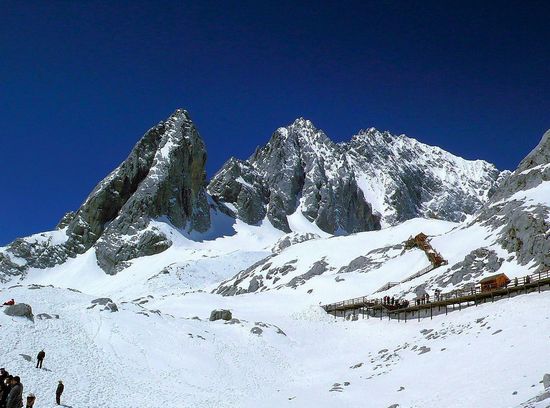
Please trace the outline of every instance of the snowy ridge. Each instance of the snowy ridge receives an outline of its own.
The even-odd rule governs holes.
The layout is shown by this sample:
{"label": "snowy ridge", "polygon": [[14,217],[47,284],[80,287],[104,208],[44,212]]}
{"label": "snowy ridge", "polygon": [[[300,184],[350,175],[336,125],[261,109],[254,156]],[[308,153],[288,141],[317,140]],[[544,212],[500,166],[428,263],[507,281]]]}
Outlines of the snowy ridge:
{"label": "snowy ridge", "polygon": [[[383,226],[394,225],[409,219],[420,217],[441,219],[456,222],[464,221],[484,204],[502,181],[509,175],[509,171],[499,172],[493,165],[481,160],[465,160],[439,148],[426,145],[404,135],[397,136],[371,128],[356,135],[348,142],[336,144],[321,130],[317,129],[311,121],[301,118],[286,127],[278,128],[265,146],[259,149],[246,161],[231,158],[211,180],[207,191],[222,202],[229,204],[237,216],[247,222],[253,223],[267,215],[275,226],[288,232],[292,230],[286,218],[298,211],[322,230],[331,234],[355,232],[377,229],[379,217]],[[345,190],[352,206],[369,208],[361,218],[353,219],[354,212],[338,201],[340,184],[348,186]],[[241,184],[245,181],[246,191],[236,185],[237,179]],[[372,221],[366,223],[361,219],[369,217]]]}
{"label": "snowy ridge", "polygon": [[508,171],[501,173],[491,164],[482,160],[466,160],[456,156],[438,147],[426,145],[404,135],[397,136],[371,128],[354,136],[349,143],[341,144],[348,152],[348,160],[360,180],[359,184],[368,200],[372,203],[375,210],[381,213],[386,224],[392,225],[414,217],[439,218],[457,222],[465,220],[467,216],[472,214],[486,202],[503,178],[509,175]]}

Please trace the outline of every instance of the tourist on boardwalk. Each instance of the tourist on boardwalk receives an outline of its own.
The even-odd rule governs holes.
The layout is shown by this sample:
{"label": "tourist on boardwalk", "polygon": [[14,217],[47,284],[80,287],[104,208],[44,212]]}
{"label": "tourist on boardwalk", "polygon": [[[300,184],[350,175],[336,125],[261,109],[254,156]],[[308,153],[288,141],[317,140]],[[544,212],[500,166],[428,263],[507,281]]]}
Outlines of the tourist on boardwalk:
{"label": "tourist on boardwalk", "polygon": [[518,286],[518,279],[516,276],[514,279],[514,286],[518,287],[516,286]]}
{"label": "tourist on boardwalk", "polygon": [[31,393],[27,396],[26,401],[26,407],[24,408],[33,408],[34,404],[36,400],[36,398],[34,394]]}
{"label": "tourist on boardwalk", "polygon": [[530,277],[531,276],[527,275],[524,280],[525,284],[529,284],[530,282]]}
{"label": "tourist on boardwalk", "polygon": [[425,294],[426,299],[426,303],[430,303],[430,297],[428,293]]}
{"label": "tourist on boardwalk", "polygon": [[395,299],[393,296],[391,299],[391,305],[393,306],[395,303]]}
{"label": "tourist on boardwalk", "polygon": [[60,405],[61,403],[60,401],[62,393],[63,393],[64,389],[64,385],[60,379],[56,391],[56,401],[57,405]]}
{"label": "tourist on boardwalk", "polygon": [[20,381],[20,376],[15,376],[12,380],[12,387],[7,398],[6,404],[6,408],[19,408],[23,407],[23,386]]}
{"label": "tourist on boardwalk", "polygon": [[37,363],[36,368],[42,368],[42,364],[46,354],[45,354],[44,350],[42,350],[38,353],[37,358]]}

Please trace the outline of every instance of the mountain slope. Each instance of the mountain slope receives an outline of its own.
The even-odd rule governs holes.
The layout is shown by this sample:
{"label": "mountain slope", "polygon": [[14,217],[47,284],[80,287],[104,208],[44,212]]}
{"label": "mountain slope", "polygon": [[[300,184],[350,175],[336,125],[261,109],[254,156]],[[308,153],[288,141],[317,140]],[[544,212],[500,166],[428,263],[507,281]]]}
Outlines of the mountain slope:
{"label": "mountain slope", "polygon": [[[55,407],[50,395],[58,379],[63,379],[66,387],[63,399],[67,406],[123,408],[173,405],[199,407],[396,407],[534,407],[530,402],[544,397],[540,379],[548,372],[550,291],[531,293],[434,316],[430,319],[402,321],[371,319],[347,321],[328,316],[319,305],[358,296],[381,297],[385,295],[411,299],[439,288],[445,293],[474,283],[498,270],[512,278],[548,268],[549,152],[550,132],[471,219],[462,223],[417,217],[384,229],[337,236],[326,233],[302,214],[284,215],[293,232],[286,234],[267,219],[269,201],[260,202],[267,212],[252,225],[217,211],[218,204],[206,196],[210,223],[202,224],[202,189],[195,189],[190,179],[185,182],[198,204],[186,213],[184,201],[150,202],[147,197],[163,197],[163,185],[179,179],[180,173],[165,179],[148,170],[111,221],[101,225],[99,238],[85,252],[48,266],[50,250],[66,256],[67,228],[78,218],[71,214],[63,219],[58,230],[28,237],[0,252],[0,265],[19,269],[18,276],[0,284],[1,297],[32,305],[35,322],[0,313],[0,341],[3,346],[3,367],[22,377],[26,392],[35,392],[41,407]],[[108,275],[98,264],[99,243],[118,216],[121,224],[105,236],[121,247],[138,248],[132,238],[152,230],[170,244],[165,250],[121,261],[125,272]],[[416,248],[407,249],[403,242],[420,231],[429,235],[430,243],[449,263],[410,280],[405,279],[430,264],[424,252]],[[246,170],[234,180],[253,191],[263,183],[262,167],[244,163]],[[165,156],[160,148],[152,156],[170,159],[146,166],[162,169],[168,175],[179,154]],[[233,315],[230,321],[209,321],[212,309],[230,309]],[[36,370],[32,356],[42,347],[46,350],[45,370]],[[99,205],[86,219],[105,219]],[[383,292],[376,292],[387,281],[404,281]],[[103,194],[125,191],[116,183]],[[184,138],[177,139],[192,152],[198,152]],[[243,195],[242,202],[254,204],[253,195]],[[350,157],[345,171],[355,172]],[[103,307],[101,303],[116,303],[117,309]],[[328,178],[319,191],[336,181]],[[318,207],[320,213],[334,207],[322,205]],[[322,155],[312,157],[311,163],[320,162]],[[283,186],[277,194],[292,191]],[[535,406],[545,408],[548,399]]]}
{"label": "mountain slope", "polygon": [[502,180],[510,173],[506,171],[501,173],[491,164],[481,160],[471,161],[453,155],[437,147],[429,146],[404,135],[397,136],[371,128],[356,135],[347,143],[343,145],[348,153],[349,161],[356,174],[365,195],[376,211],[382,214],[386,224],[393,225],[415,217],[436,218],[456,222],[463,221],[481,207],[493,193]]}
{"label": "mountain slope", "polygon": [[358,187],[355,177],[345,158],[345,152],[329,139],[322,131],[317,129],[310,121],[300,118],[288,127],[277,129],[265,147],[258,149],[248,161],[230,159],[213,178],[208,187],[209,194],[234,208],[238,216],[247,222],[258,222],[266,215],[274,226],[286,232],[292,231],[288,218],[295,213],[300,214],[326,232],[331,233],[345,232],[349,233],[380,228],[379,217],[372,213],[371,206],[365,200],[362,192]]}
{"label": "mountain slope", "polygon": [[439,148],[425,145],[403,135],[394,136],[387,132],[380,132],[373,128],[361,132],[346,143],[335,144],[309,121],[301,118],[290,125],[277,129],[266,146],[258,150],[247,160],[230,159],[213,178],[208,187],[209,193],[229,206],[244,222],[255,223],[267,216],[276,227],[288,232],[292,230],[288,217],[301,215],[324,231],[333,234],[339,231],[347,233],[378,229],[380,220],[384,226],[393,225],[415,217],[435,218],[456,222],[462,221],[479,209],[509,172],[500,172],[492,165],[481,160],[471,161],[457,157]]}
{"label": "mountain slope", "polygon": [[[276,254],[272,254],[224,282],[216,289],[216,293],[230,295],[271,290],[290,289],[306,292],[315,287],[331,288],[326,294],[328,302],[337,301],[340,292],[353,293],[352,297],[369,295],[413,298],[436,289],[447,291],[476,283],[480,279],[497,271],[506,273],[510,277],[520,277],[537,271],[550,269],[550,223],[550,179],[546,170],[550,167],[550,133],[546,132],[540,143],[494,193],[493,197],[475,214],[470,222],[461,224],[425,219],[414,219],[378,232],[365,232],[343,237],[319,238],[296,244]],[[406,239],[422,232],[429,235],[432,245],[449,263],[413,279],[407,279],[431,265],[419,249],[407,250],[404,244]],[[401,282],[390,289],[376,293],[387,282]]]}
{"label": "mountain slope", "polygon": [[180,109],[163,122],[150,129],[135,146],[126,160],[97,185],[76,213],[69,213],[60,221],[59,230],[16,240],[0,253],[0,273],[7,275],[17,275],[33,267],[42,268],[49,267],[63,262],[94,247],[99,265],[108,273],[115,273],[124,268],[129,260],[137,257],[159,253],[170,247],[171,242],[161,231],[150,224],[151,220],[164,218],[174,226],[188,232],[194,231],[205,232],[210,226],[210,206],[204,189],[206,152],[203,144],[187,112]]}

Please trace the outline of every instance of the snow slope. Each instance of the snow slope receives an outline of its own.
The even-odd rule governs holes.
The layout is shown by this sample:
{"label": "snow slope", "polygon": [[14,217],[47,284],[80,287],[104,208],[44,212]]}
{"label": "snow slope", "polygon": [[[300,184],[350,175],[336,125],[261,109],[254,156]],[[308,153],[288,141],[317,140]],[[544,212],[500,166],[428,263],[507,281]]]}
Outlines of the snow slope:
{"label": "snow slope", "polygon": [[[26,392],[35,392],[41,407],[53,406],[53,391],[57,380],[64,379],[66,404],[72,407],[137,407],[177,406],[186,407],[387,407],[397,404],[402,407],[518,407],[542,393],[541,377],[550,370],[546,357],[550,350],[550,291],[516,297],[418,321],[401,322],[373,319],[354,321],[337,320],[323,312],[320,304],[374,293],[384,282],[403,279],[429,264],[424,253],[417,249],[405,250],[402,242],[421,231],[429,235],[433,246],[450,264],[380,293],[413,298],[420,289],[430,292],[439,287],[445,292],[476,281],[490,272],[491,256],[498,259],[499,271],[511,277],[528,274],[530,265],[521,265],[495,241],[500,230],[479,223],[461,224],[435,220],[415,219],[386,229],[343,236],[311,235],[309,240],[272,252],[287,236],[265,221],[256,227],[237,220],[230,235],[196,242],[166,222],[155,221],[156,225],[174,244],[161,254],[133,259],[129,267],[116,275],[106,275],[97,264],[93,249],[50,269],[31,269],[23,278],[0,285],[0,296],[32,305],[36,317],[34,323],[0,313],[1,341],[5,351],[0,365],[22,377]],[[253,278],[265,278],[256,290],[233,297],[212,293],[222,287],[234,285],[248,289]],[[207,321],[211,311],[217,308],[231,309],[235,319],[229,323]],[[38,370],[22,354],[33,358],[41,347],[47,351],[45,370]],[[118,305],[118,311],[112,313],[90,302],[99,297],[108,297]],[[267,280],[266,275],[289,264],[294,267],[275,284]],[[479,263],[463,264],[478,248],[485,248]],[[306,220],[299,220],[304,233],[313,231]],[[251,274],[236,284],[242,270],[248,270]],[[307,275],[321,260],[325,267],[316,269],[317,273]],[[42,312],[51,315],[52,319],[37,318]],[[540,197],[533,190],[525,199]]]}
{"label": "snow slope", "polygon": [[[348,322],[329,317],[307,297],[296,292],[251,294],[228,298],[210,294],[179,291],[134,302],[118,302],[120,312],[112,313],[89,307],[93,296],[59,288],[23,286],[2,290],[2,295],[32,304],[35,313],[59,314],[59,319],[29,321],[0,315],[3,350],[2,365],[22,376],[26,391],[37,393],[39,407],[53,407],[53,392],[58,379],[63,379],[66,386],[64,401],[70,407],[146,407],[169,406],[190,407],[274,407],[288,406],[309,407],[386,407],[397,403],[401,407],[513,407],[541,392],[540,378],[549,369],[546,357],[550,351],[550,320],[546,311],[550,302],[550,292],[522,296],[420,321],[401,322],[373,319]],[[228,307],[240,321],[233,324],[206,321],[213,307]],[[42,347],[47,354],[43,371],[34,368],[34,361],[27,362],[20,354],[34,356]],[[255,327],[262,330],[261,336],[250,332]]]}

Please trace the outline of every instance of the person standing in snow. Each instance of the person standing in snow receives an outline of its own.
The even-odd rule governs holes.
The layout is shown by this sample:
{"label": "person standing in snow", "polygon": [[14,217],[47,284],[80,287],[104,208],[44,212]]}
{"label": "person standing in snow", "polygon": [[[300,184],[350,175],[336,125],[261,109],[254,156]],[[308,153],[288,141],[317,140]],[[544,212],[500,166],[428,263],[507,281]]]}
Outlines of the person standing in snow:
{"label": "person standing in snow", "polygon": [[42,368],[42,364],[44,357],[45,359],[45,354],[44,350],[42,350],[38,353],[37,358],[37,363],[36,368]]}
{"label": "person standing in snow", "polygon": [[0,400],[0,408],[5,408],[6,406],[7,399],[10,391],[12,387],[12,382],[13,376],[9,375],[5,378],[2,396]]}
{"label": "person standing in snow", "polygon": [[60,405],[61,401],[60,403],[61,396],[64,390],[64,386],[61,380],[60,380],[57,387],[56,392],[56,401],[57,405]]}
{"label": "person standing in snow", "polygon": [[36,400],[36,399],[35,395],[31,393],[31,394],[28,395],[26,399],[26,407],[24,408],[33,408],[34,404]]}
{"label": "person standing in snow", "polygon": [[23,408],[23,402],[22,398],[23,392],[23,386],[20,381],[20,376],[15,376],[12,380],[12,387],[7,398],[6,404],[6,408]]}

